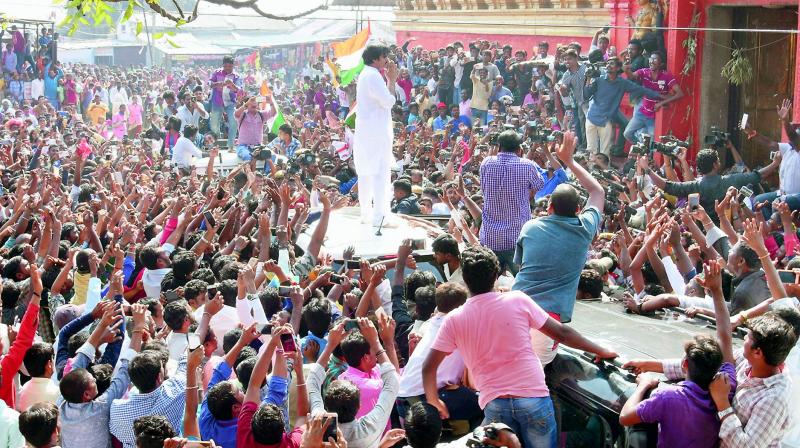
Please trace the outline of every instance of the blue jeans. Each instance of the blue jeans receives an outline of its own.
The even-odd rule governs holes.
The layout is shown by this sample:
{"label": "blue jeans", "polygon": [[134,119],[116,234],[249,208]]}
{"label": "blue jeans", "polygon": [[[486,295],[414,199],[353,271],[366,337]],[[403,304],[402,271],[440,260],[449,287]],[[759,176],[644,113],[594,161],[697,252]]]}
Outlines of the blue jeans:
{"label": "blue jeans", "polygon": [[637,143],[639,139],[638,132],[642,130],[653,137],[655,129],[655,120],[645,116],[639,111],[639,107],[637,107],[634,112],[633,116],[625,129],[624,134],[625,139],[633,143]]}
{"label": "blue jeans", "polygon": [[501,273],[505,272],[506,270],[510,271],[513,276],[516,276],[519,270],[519,266],[516,265],[514,261],[515,254],[515,250],[511,250],[499,251],[493,251],[497,257],[500,265],[500,269]]}
{"label": "blue jeans", "polygon": [[[778,199],[778,191],[773,191],[759,195],[754,198],[753,205],[766,201],[770,201],[770,204],[761,208],[761,212],[766,220],[770,219],[773,212],[773,209],[771,203]],[[800,210],[800,194],[792,194],[790,195],[786,195],[783,200],[789,205],[790,210]]]}
{"label": "blue jeans", "polygon": [[236,146],[236,152],[238,157],[243,161],[247,162],[253,159],[252,158],[252,157],[249,145],[241,145],[241,144]]}
{"label": "blue jeans", "polygon": [[489,402],[484,410],[485,416],[483,423],[485,425],[494,422],[500,422],[509,426],[518,436],[524,447],[529,448],[543,448],[556,447],[558,442],[558,435],[552,399],[548,396],[536,398],[497,398]]}
{"label": "blue jeans", "polygon": [[482,126],[486,125],[487,115],[487,111],[474,108],[471,108],[473,122],[475,125],[479,124]]}
{"label": "blue jeans", "polygon": [[453,100],[451,104],[459,104],[461,100],[461,92],[462,90],[458,84],[457,83],[454,85],[453,92]]}
{"label": "blue jeans", "polygon": [[235,104],[229,104],[227,107],[212,105],[210,116],[210,124],[212,132],[219,138],[221,137],[220,132],[224,111],[227,115],[228,136],[227,137],[228,147],[233,147],[233,143],[237,133],[238,124],[234,115],[235,109]]}

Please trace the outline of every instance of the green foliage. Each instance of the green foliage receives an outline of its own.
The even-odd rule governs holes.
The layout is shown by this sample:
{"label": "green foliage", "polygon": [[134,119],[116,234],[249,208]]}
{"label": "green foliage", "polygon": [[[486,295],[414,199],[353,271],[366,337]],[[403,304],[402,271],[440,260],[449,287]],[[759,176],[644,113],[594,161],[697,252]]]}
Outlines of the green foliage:
{"label": "green foliage", "polygon": [[750,82],[753,78],[753,68],[749,59],[744,54],[744,50],[740,49],[732,49],[731,59],[722,67],[721,75],[734,85],[741,85]]}
{"label": "green foliage", "polygon": [[687,52],[683,68],[681,74],[685,76],[695,67],[696,61],[696,57],[697,41],[694,35],[690,34],[682,43],[683,48],[685,48]]}

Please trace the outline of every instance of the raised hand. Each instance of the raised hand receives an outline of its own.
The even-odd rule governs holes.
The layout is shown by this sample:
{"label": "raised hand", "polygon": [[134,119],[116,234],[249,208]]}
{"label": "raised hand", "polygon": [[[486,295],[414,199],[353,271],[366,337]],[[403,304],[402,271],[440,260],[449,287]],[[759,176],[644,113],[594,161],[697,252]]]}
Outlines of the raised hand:
{"label": "raised hand", "polygon": [[781,121],[788,121],[790,113],[792,109],[792,101],[789,99],[784,99],[782,103],[776,106],[777,113]]}
{"label": "raised hand", "polygon": [[745,242],[749,246],[753,249],[760,258],[769,256],[769,253],[765,245],[763,236],[764,226],[763,222],[760,223],[753,219],[747,219],[744,224],[744,231],[741,237]]}
{"label": "raised hand", "polygon": [[558,147],[556,151],[556,155],[563,163],[568,164],[572,163],[577,139],[575,135],[572,131],[568,131],[564,133],[562,143]]}

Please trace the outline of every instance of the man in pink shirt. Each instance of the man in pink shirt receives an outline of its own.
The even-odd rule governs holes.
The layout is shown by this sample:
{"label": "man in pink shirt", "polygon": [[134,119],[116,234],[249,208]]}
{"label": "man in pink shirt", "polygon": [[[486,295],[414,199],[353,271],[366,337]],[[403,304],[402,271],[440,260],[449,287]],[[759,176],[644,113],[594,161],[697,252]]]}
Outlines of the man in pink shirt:
{"label": "man in pink shirt", "polygon": [[632,117],[624,131],[624,138],[634,143],[638,141],[637,132],[642,131],[653,137],[655,130],[655,113],[668,104],[685,96],[673,75],[663,69],[663,57],[659,52],[655,52],[650,55],[649,62],[649,68],[645,68],[632,72],[629,64],[624,67],[628,79],[637,82],[644,87],[661,93],[666,99],[660,100],[643,97],[637,106]]}
{"label": "man in pink shirt", "polygon": [[527,447],[557,446],[557,430],[552,402],[545,381],[543,368],[530,343],[530,329],[536,329],[558,342],[582,350],[594,353],[601,359],[615,358],[617,354],[590,341],[571,328],[552,318],[527,295],[518,291],[503,293],[492,292],[501,271],[496,255],[487,247],[475,246],[462,252],[461,265],[463,277],[471,295],[465,304],[447,315],[422,368],[423,383],[427,401],[438,409],[443,418],[448,418],[449,412],[444,402],[439,399],[436,381],[436,373],[439,365],[445,357],[457,349],[461,354],[479,392],[479,404],[485,415],[484,424],[500,422],[510,426]]}

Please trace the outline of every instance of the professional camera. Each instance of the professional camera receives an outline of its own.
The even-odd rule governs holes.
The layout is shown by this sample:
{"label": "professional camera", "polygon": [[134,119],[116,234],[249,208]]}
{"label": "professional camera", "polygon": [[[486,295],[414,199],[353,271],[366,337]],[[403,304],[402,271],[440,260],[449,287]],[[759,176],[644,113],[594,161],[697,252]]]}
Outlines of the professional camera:
{"label": "professional camera", "polygon": [[605,67],[605,62],[597,62],[591,63],[586,64],[585,74],[585,78],[597,78],[601,76],[602,72]]}
{"label": "professional camera", "polygon": [[721,148],[729,141],[730,137],[730,133],[724,132],[714,126],[712,126],[709,133],[705,136],[704,141],[704,146],[708,147],[717,148]]}
{"label": "professional camera", "polygon": [[489,448],[493,445],[489,445],[483,442],[486,439],[497,441],[500,436],[499,432],[504,429],[511,430],[511,428],[504,424],[495,422],[488,425],[477,427],[467,439],[465,444],[469,448]]}
{"label": "professional camera", "polygon": [[252,148],[252,156],[255,160],[264,161],[268,160],[272,158],[272,153],[270,149],[263,145],[259,145]]}
{"label": "professional camera", "polygon": [[317,159],[314,153],[310,151],[304,151],[297,154],[294,159],[294,162],[304,167],[310,166],[315,163]]}
{"label": "professional camera", "polygon": [[631,146],[630,153],[642,156],[647,156],[651,154],[652,148],[652,137],[646,134],[642,134],[641,141],[636,144]]}

